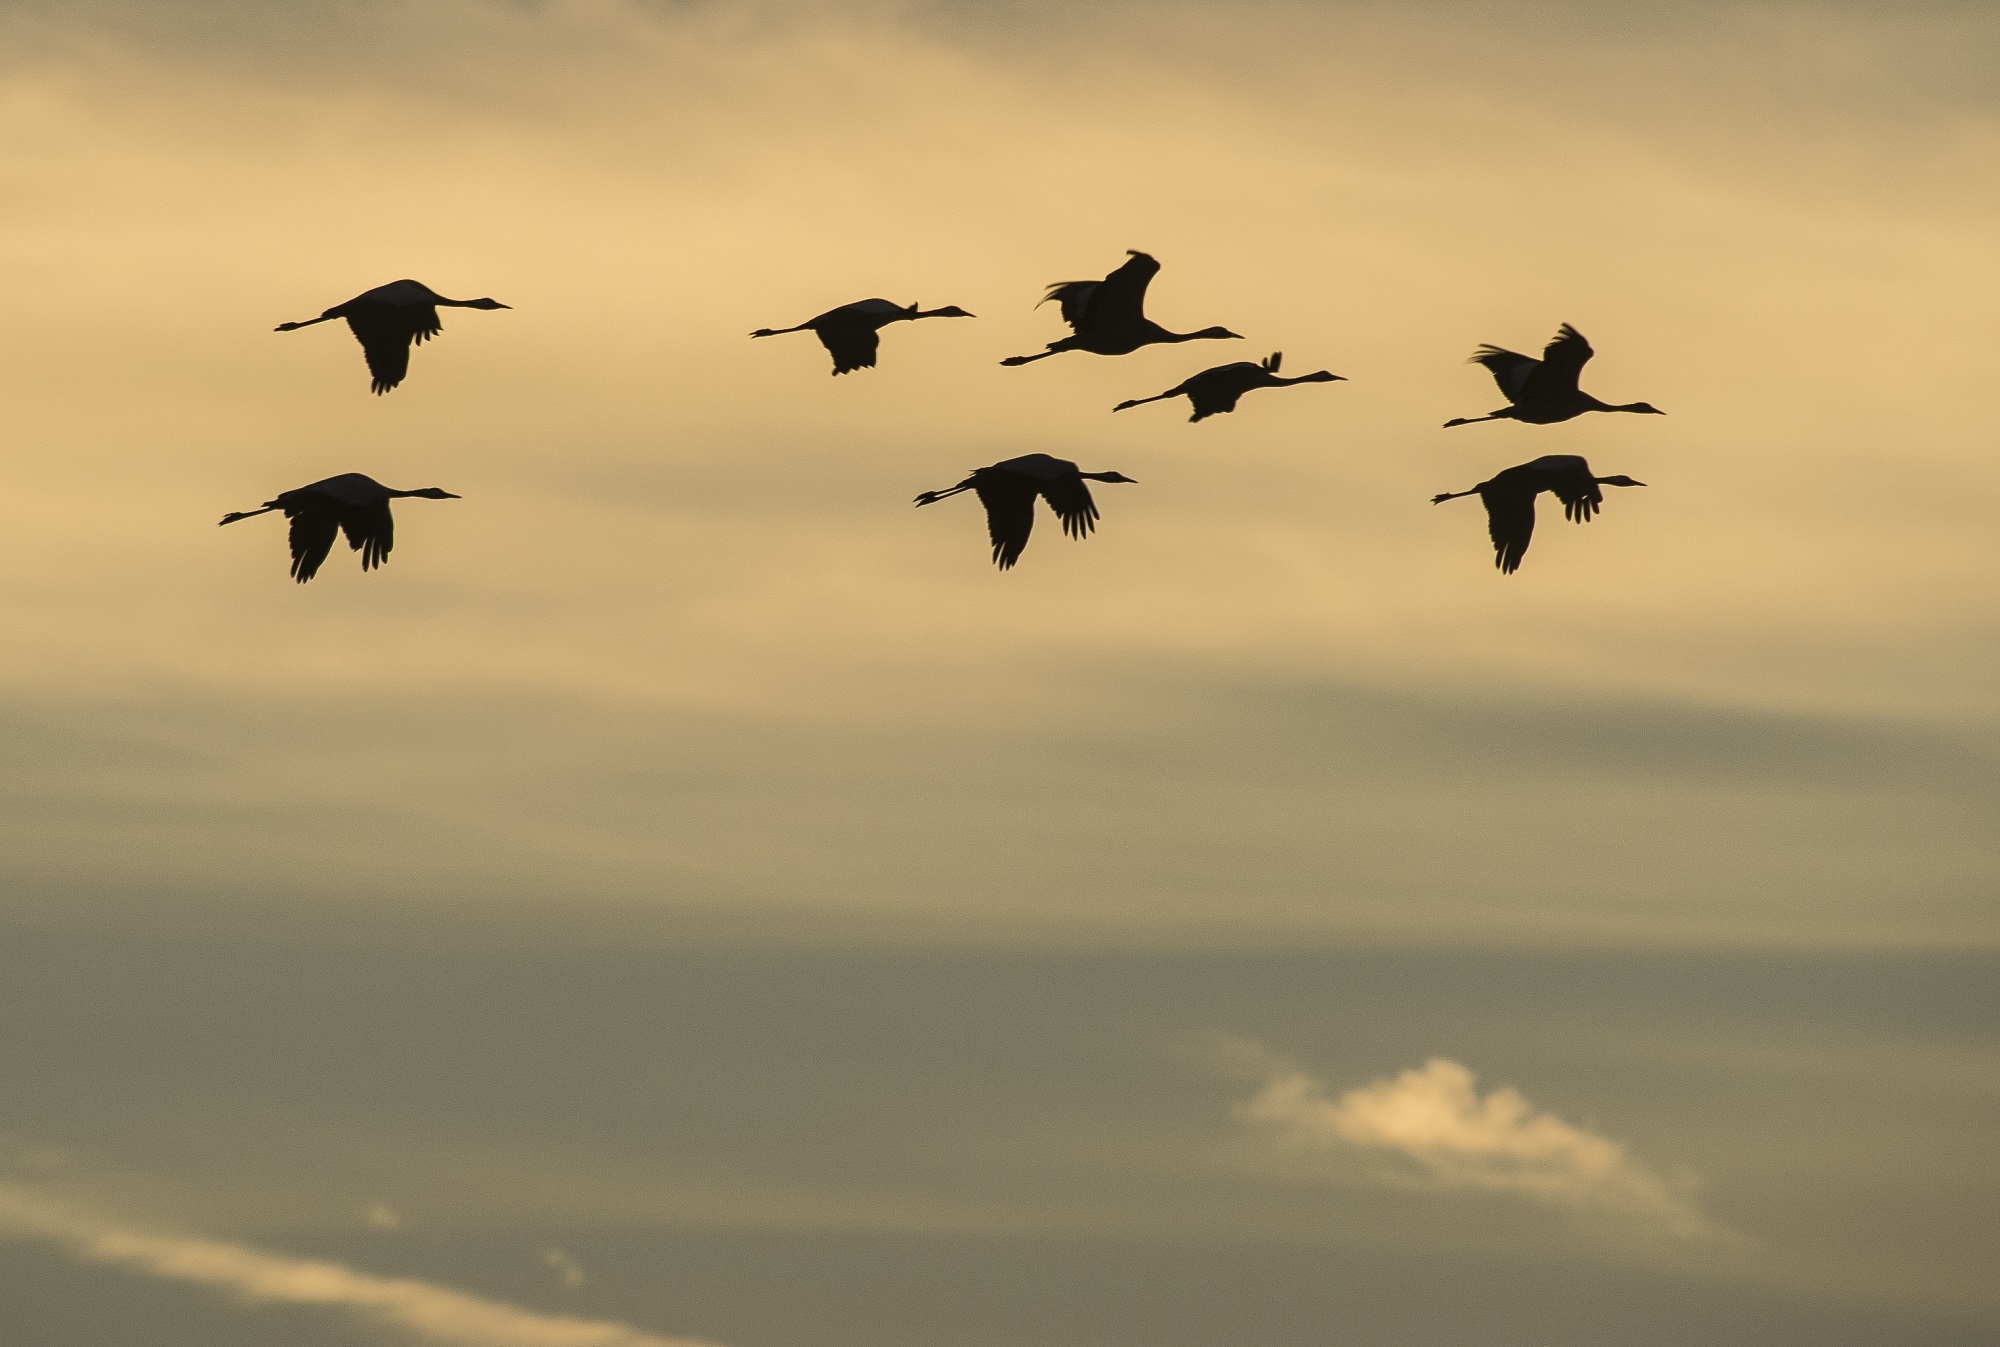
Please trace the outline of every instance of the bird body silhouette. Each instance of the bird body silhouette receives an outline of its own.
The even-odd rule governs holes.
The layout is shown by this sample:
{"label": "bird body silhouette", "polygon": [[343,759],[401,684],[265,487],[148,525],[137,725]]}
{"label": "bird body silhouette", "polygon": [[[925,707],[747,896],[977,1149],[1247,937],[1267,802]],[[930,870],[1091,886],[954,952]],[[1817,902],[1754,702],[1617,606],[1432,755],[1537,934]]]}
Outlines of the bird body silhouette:
{"label": "bird body silhouette", "polygon": [[1510,468],[1468,490],[1433,496],[1432,504],[1476,494],[1481,498],[1486,510],[1498,568],[1505,574],[1517,571],[1531,540],[1535,524],[1535,497],[1545,490],[1562,501],[1566,519],[1587,524],[1602,507],[1601,485],[1640,486],[1647,485],[1624,475],[1595,477],[1583,456],[1553,454]]}
{"label": "bird body silhouette", "polygon": [[760,329],[750,334],[753,339],[811,329],[832,357],[834,376],[876,365],[880,328],[894,322],[939,317],[975,317],[956,305],[925,312],[915,302],[905,307],[879,297],[839,306],[798,325],[784,329]]}
{"label": "bird body silhouette", "polygon": [[1580,332],[1565,322],[1539,359],[1489,345],[1479,346],[1471,360],[1488,368],[1511,405],[1482,417],[1453,419],[1444,424],[1446,428],[1488,420],[1511,419],[1530,424],[1554,424],[1591,411],[1665,414],[1646,402],[1610,405],[1578,389],[1579,372],[1595,352]]}
{"label": "bird body silhouette", "polygon": [[408,491],[392,489],[361,473],[346,473],[285,492],[258,509],[227,514],[218,522],[225,525],[276,510],[282,511],[290,522],[291,576],[302,585],[312,579],[328,555],[337,533],[344,533],[352,550],[361,551],[363,572],[383,565],[393,546],[394,525],[389,503],[394,498],[460,499],[456,495],[435,487]]}
{"label": "bird body silhouette", "polygon": [[1194,408],[1189,422],[1197,422],[1209,416],[1233,411],[1242,395],[1256,388],[1283,387],[1312,382],[1342,381],[1343,377],[1324,370],[1295,377],[1278,376],[1283,354],[1276,352],[1261,362],[1237,362],[1204,370],[1163,393],[1150,397],[1128,400],[1114,407],[1113,412],[1185,394]]}
{"label": "bird body silhouette", "polygon": [[994,563],[1003,570],[1013,567],[1027,544],[1034,522],[1034,502],[1039,495],[1058,518],[1067,536],[1080,539],[1091,533],[1100,515],[1084,479],[1127,484],[1135,480],[1116,472],[1082,472],[1075,463],[1037,452],[980,468],[952,488],[924,492],[915,498],[915,504],[920,507],[968,490],[975,492],[986,511]]}
{"label": "bird body silhouette", "polygon": [[1176,343],[1200,339],[1240,339],[1239,335],[1218,325],[1189,333],[1172,333],[1145,317],[1143,310],[1146,289],[1161,265],[1148,254],[1128,249],[1129,260],[1100,281],[1075,281],[1053,284],[1041,302],[1058,301],[1064,321],[1073,329],[1073,335],[1048,344],[1043,352],[1003,359],[1002,366],[1018,366],[1068,351],[1086,351],[1103,355],[1124,355],[1151,344]]}
{"label": "bird body silhouette", "polygon": [[446,306],[491,310],[511,307],[492,299],[456,300],[443,297],[419,282],[405,278],[373,289],[325,311],[316,319],[280,324],[274,331],[292,331],[341,317],[360,343],[372,377],[371,388],[378,396],[396,387],[407,375],[411,347],[441,333],[437,307]]}

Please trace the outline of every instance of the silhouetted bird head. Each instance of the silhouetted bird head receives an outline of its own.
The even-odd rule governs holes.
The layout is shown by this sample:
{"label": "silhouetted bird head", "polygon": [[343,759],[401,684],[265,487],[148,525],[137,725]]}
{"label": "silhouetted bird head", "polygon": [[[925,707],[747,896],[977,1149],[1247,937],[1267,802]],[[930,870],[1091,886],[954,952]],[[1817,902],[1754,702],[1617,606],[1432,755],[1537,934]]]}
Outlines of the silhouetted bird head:
{"label": "silhouetted bird head", "polygon": [[1220,326],[1212,326],[1191,334],[1193,339],[1242,339],[1241,335]]}
{"label": "silhouetted bird head", "polygon": [[480,298],[467,303],[464,307],[469,307],[486,310],[507,309],[511,307],[490,298]]}
{"label": "silhouetted bird head", "polygon": [[1642,487],[1648,485],[1644,483],[1625,475],[1614,475],[1595,479],[1598,483],[1626,487]]}
{"label": "silhouetted bird head", "polygon": [[1644,402],[1627,405],[1624,409],[1629,412],[1647,414],[1665,414],[1662,410]]}
{"label": "silhouetted bird head", "polygon": [[973,317],[976,316],[958,306],[953,305],[938,310],[930,311],[929,316]]}
{"label": "silhouetted bird head", "polygon": [[434,499],[461,499],[462,497],[439,488],[431,487],[412,491],[406,494],[412,497],[418,497]]}
{"label": "silhouetted bird head", "polygon": [[1136,480],[1115,471],[1100,473],[1090,475],[1096,480],[1109,483],[1123,483],[1136,484]]}

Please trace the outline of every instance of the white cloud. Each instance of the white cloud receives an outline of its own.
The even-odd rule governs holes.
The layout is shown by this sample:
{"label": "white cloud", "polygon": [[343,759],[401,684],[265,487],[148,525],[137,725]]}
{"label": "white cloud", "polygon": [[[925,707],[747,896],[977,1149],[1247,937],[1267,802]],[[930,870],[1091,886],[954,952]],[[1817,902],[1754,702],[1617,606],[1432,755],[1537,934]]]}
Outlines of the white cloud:
{"label": "white cloud", "polygon": [[1669,1182],[1632,1158],[1623,1144],[1534,1108],[1518,1090],[1504,1085],[1481,1094],[1473,1071],[1444,1057],[1329,1099],[1322,1085],[1293,1065],[1258,1050],[1265,1077],[1261,1090],[1235,1107],[1237,1118],[1270,1134],[1286,1146],[1310,1151],[1359,1152],[1396,1160],[1400,1167],[1383,1175],[1388,1181],[1451,1190],[1507,1192],[1558,1208],[1620,1212],[1658,1220],[1679,1235],[1696,1237],[1722,1234],[1685,1195],[1686,1183]]}
{"label": "white cloud", "polygon": [[229,1242],[135,1230],[104,1220],[15,1186],[0,1185],[0,1233],[48,1241],[87,1261],[112,1265],[150,1276],[216,1288],[246,1302],[321,1306],[414,1334],[420,1340],[457,1347],[711,1347],[694,1340],[667,1338],[618,1322],[549,1315],[426,1282],[368,1274],[337,1263],[288,1257]]}

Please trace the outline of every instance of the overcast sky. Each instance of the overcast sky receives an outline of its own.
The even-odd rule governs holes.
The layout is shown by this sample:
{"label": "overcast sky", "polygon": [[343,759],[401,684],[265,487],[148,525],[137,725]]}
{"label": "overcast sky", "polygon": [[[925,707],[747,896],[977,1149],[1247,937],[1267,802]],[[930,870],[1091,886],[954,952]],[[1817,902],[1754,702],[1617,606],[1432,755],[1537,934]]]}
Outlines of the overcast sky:
{"label": "overcast sky", "polygon": [[[0,397],[0,892],[14,970],[0,1161],[0,1266],[50,1344],[361,1343],[382,1332],[476,1347],[770,1347],[1381,1342],[1992,1341],[1999,1329],[1993,952],[2000,778],[2000,491],[1991,406],[2000,371],[2000,17],[1986,4],[1101,4],[181,3],[51,0],[0,6]],[[1035,451],[1122,473],[1088,542],[1042,527],[1015,571],[993,569],[975,501],[909,504],[979,465]],[[281,519],[214,520],[347,470],[464,497],[402,503],[392,562],[367,576],[343,546],[309,587],[288,580]],[[1160,258],[1148,312],[1174,330],[1224,324],[1246,339],[998,367],[1062,332],[1044,286],[1104,274],[1132,247]],[[1586,529],[1547,517],[1519,574],[1496,573],[1477,501],[1428,502],[1549,452],[1641,479]],[[1669,415],[1440,428],[1501,402],[1473,347],[1536,351],[1567,321],[1597,347],[1584,386]],[[380,399],[341,325],[270,331],[399,276],[512,309],[454,312]],[[746,337],[870,295],[979,315],[887,329],[879,368],[834,379],[811,336]],[[1271,354],[1348,381],[1262,394],[1195,426],[1181,402],[1110,412],[1210,364]]]}

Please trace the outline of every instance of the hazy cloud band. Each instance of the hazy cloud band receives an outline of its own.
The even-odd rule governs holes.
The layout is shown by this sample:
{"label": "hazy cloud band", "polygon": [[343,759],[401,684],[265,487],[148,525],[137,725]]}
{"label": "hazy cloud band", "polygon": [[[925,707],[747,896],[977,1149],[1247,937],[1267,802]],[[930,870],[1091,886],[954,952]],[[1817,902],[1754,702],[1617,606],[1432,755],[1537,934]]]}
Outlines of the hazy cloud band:
{"label": "hazy cloud band", "polygon": [[621,1323],[544,1314],[426,1282],[368,1274],[337,1263],[289,1257],[230,1242],[141,1231],[110,1223],[17,1187],[0,1185],[0,1233],[47,1241],[85,1261],[116,1266],[148,1276],[216,1288],[246,1302],[321,1306],[414,1333],[422,1340],[459,1347],[711,1347],[696,1340],[667,1338]]}

